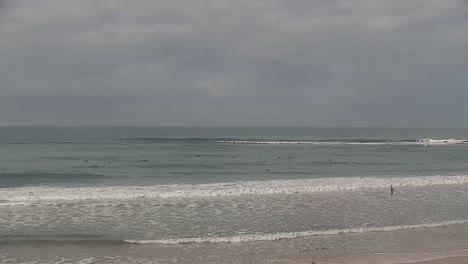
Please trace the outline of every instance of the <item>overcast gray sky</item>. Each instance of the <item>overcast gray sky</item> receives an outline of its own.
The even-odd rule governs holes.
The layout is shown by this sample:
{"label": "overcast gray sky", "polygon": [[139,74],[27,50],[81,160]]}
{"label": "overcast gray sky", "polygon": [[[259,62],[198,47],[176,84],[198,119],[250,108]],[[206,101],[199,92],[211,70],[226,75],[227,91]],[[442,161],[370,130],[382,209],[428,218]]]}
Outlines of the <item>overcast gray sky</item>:
{"label": "overcast gray sky", "polygon": [[102,1],[90,0],[64,1],[0,0],[0,125],[54,125],[217,126],[391,126],[468,127],[468,1],[460,0],[233,0]]}

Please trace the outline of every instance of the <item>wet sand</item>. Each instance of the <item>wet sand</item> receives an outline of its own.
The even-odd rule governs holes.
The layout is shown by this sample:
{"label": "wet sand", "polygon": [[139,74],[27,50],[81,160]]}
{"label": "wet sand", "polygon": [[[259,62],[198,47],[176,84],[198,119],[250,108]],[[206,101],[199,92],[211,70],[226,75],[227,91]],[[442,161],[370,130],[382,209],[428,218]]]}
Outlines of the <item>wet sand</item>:
{"label": "wet sand", "polygon": [[420,262],[418,263],[421,264],[464,264],[468,263],[468,257],[449,257],[451,258],[446,258],[435,260]]}
{"label": "wet sand", "polygon": [[360,258],[352,260],[351,259],[345,262],[334,262],[333,260],[323,261],[304,260],[296,261],[285,261],[271,262],[277,264],[281,263],[286,264],[313,264],[311,263],[320,264],[340,264],[344,263],[349,264],[468,264],[468,256],[454,257],[449,257],[430,260],[424,261],[407,261],[399,259],[394,259],[390,257],[387,259],[382,259],[378,260],[369,256],[364,256]]}
{"label": "wet sand", "polygon": [[[452,263],[456,264],[461,263],[468,264],[468,249],[464,250],[443,251],[435,252],[402,253],[381,254],[377,253],[367,255],[359,256],[326,259],[318,261],[308,260],[306,262],[318,264],[382,264],[405,263],[435,264],[444,263],[450,264]],[[304,263],[305,260],[300,262]]]}
{"label": "wet sand", "polygon": [[40,263],[178,263],[202,264],[235,263],[266,263],[277,264],[281,263],[300,264],[304,263],[327,264],[380,264],[403,263],[438,264],[468,264],[468,223],[443,227],[425,228],[408,230],[330,235],[324,235],[272,241],[263,241],[232,243],[195,243],[171,245],[155,244],[134,244],[114,242],[94,241],[65,243],[36,241],[30,242],[0,242],[0,262],[9,260],[5,263],[20,263],[36,261]]}

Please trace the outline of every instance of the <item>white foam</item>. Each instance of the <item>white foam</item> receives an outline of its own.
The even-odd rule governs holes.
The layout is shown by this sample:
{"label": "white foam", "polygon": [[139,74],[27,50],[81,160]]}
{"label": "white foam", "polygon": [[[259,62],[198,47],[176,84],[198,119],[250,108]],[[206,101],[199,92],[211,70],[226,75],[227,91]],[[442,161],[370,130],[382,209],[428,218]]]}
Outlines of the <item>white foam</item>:
{"label": "white foam", "polygon": [[208,242],[213,243],[232,243],[258,241],[268,241],[312,236],[319,235],[331,235],[351,233],[363,233],[381,231],[392,231],[409,229],[426,228],[439,227],[456,224],[461,224],[468,223],[468,220],[458,220],[456,221],[450,221],[435,223],[429,223],[414,225],[388,226],[378,227],[364,227],[345,229],[317,230],[294,232],[288,232],[264,234],[259,234],[243,235],[224,237],[204,237],[184,238],[172,239],[150,240],[124,240],[127,242],[141,244],[172,244],[195,243],[204,243]]}
{"label": "white foam", "polygon": [[452,139],[454,138],[448,139],[434,139],[429,138],[425,139],[422,139],[417,142],[424,145],[449,145],[464,144],[468,144],[468,140],[466,139]]}
{"label": "white foam", "polygon": [[363,142],[341,141],[269,141],[247,140],[227,140],[217,141],[217,143],[240,144],[250,144],[273,145],[291,145],[300,144],[323,145],[422,145],[426,146],[430,145],[432,146],[447,145],[451,145],[468,144],[468,139],[436,139],[426,138],[428,139],[423,139],[411,141],[392,141],[378,142],[380,141],[372,142]]}
{"label": "white foam", "polygon": [[405,177],[388,177],[382,178],[366,177],[326,178],[313,179],[291,180],[253,181],[206,184],[183,184],[140,186],[116,186],[94,187],[28,187],[0,189],[0,199],[3,203],[20,202],[29,202],[63,200],[86,200],[119,199],[158,198],[180,198],[231,196],[243,196],[250,195],[304,193],[331,191],[338,191],[364,189],[389,188],[390,184],[395,187],[402,186],[421,186],[463,184],[468,183],[468,175],[460,175],[458,176],[427,176]]}
{"label": "white foam", "polygon": [[245,144],[276,145],[289,145],[302,144],[323,145],[409,145],[419,145],[419,143],[415,141],[416,142],[351,142],[329,141],[243,141],[235,140],[233,141],[217,141],[218,143],[241,144]]}
{"label": "white foam", "polygon": [[219,143],[241,144],[277,144],[275,145],[282,144],[315,144],[324,143],[322,142],[301,141],[246,141],[238,140],[228,141],[222,140],[224,141],[216,141]]}
{"label": "white foam", "polygon": [[6,206],[4,207],[15,206],[29,206],[33,203],[29,202],[0,202],[0,207]]}

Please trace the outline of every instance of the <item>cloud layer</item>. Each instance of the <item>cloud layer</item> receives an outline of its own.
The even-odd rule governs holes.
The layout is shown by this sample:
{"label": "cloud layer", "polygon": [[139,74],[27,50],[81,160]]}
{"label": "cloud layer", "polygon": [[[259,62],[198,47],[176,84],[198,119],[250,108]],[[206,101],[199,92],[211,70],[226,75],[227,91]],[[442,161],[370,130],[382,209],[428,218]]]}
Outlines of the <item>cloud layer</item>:
{"label": "cloud layer", "polygon": [[439,126],[468,127],[468,2],[461,0],[381,0],[331,1],[283,0],[117,1],[78,0],[74,1],[29,1],[15,0],[0,4],[0,125],[129,125],[158,126],[173,125],[315,126]]}

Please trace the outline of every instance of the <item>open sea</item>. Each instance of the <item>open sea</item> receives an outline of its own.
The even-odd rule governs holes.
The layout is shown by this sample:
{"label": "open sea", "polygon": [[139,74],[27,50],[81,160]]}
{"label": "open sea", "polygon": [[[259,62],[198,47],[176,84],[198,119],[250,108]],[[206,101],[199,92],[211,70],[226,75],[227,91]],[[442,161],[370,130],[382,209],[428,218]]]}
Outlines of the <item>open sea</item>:
{"label": "open sea", "polygon": [[[440,227],[468,223],[468,129],[332,128],[217,128],[213,127],[109,128],[81,128],[0,127],[0,247],[49,243],[118,244],[122,246],[179,244],[188,246],[206,242],[219,243],[253,241],[275,241],[280,239],[351,233]],[[10,263],[20,263],[19,259],[9,259]]]}

